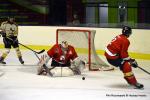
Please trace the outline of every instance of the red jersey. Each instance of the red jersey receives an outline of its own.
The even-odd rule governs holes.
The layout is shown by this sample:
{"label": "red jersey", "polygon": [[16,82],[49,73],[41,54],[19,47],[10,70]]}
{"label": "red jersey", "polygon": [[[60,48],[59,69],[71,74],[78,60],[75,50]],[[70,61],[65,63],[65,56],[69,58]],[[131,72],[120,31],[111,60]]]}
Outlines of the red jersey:
{"label": "red jersey", "polygon": [[73,47],[70,45],[68,45],[68,47],[67,51],[63,51],[61,48],[61,45],[60,44],[56,44],[49,50],[48,50],[47,54],[54,60],[59,63],[64,64],[65,64],[69,61],[70,63],[70,60],[74,60],[77,56],[78,57],[76,52],[74,48],[75,47]]}
{"label": "red jersey", "polygon": [[109,46],[107,46],[105,54],[106,58],[110,59],[123,58],[127,58],[129,56],[128,53],[128,48],[130,44],[130,42],[127,38],[127,37],[121,34],[121,35],[116,36],[111,42],[111,43],[107,45]]}

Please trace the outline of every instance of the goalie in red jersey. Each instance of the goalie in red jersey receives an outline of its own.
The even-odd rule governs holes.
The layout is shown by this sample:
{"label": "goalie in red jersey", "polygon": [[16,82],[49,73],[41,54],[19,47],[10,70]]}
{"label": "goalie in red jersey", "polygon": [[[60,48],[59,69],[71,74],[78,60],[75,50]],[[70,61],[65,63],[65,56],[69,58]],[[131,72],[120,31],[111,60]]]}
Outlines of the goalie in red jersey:
{"label": "goalie in red jersey", "polygon": [[[38,70],[38,75],[44,74],[45,76],[48,72],[52,77],[53,75],[53,73],[52,75],[51,70],[57,67],[68,67],[74,74],[79,75],[81,74],[81,69],[85,67],[85,65],[84,61],[81,60],[78,56],[73,46],[69,45],[68,45],[67,41],[62,41],[62,43],[60,44],[55,44],[52,48],[47,51],[47,55],[43,55],[40,60],[39,64],[40,66]],[[48,69],[47,64],[50,59],[52,59],[51,64],[51,68],[49,68]]]}
{"label": "goalie in red jersey", "polygon": [[111,43],[108,44],[106,49],[105,51],[105,55],[107,59],[108,62],[112,65],[120,68],[120,70],[124,73],[124,77],[125,79],[128,83],[136,88],[140,88],[138,89],[145,87],[142,84],[138,83],[132,71],[132,68],[130,67],[136,67],[134,68],[138,67],[138,65],[136,61],[135,60],[135,59],[130,58],[128,54],[128,48],[130,44],[130,41],[128,39],[132,33],[132,29],[129,27],[128,26],[124,26],[122,30],[122,34],[119,35],[114,38],[111,42]]}

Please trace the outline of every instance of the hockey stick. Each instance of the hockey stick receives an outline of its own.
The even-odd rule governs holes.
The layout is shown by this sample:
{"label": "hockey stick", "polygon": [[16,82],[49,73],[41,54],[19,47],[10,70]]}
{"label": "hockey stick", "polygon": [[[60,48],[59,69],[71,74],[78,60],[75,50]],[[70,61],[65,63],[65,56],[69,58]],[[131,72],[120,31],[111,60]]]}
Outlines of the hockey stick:
{"label": "hockey stick", "polygon": [[38,54],[40,54],[44,52],[46,50],[44,49],[40,51],[39,52],[32,49],[23,44],[19,43],[17,43],[24,47]]}
{"label": "hockey stick", "polygon": [[[23,44],[18,42],[18,44],[19,44],[28,49],[34,52],[35,53],[40,54],[44,52],[46,50],[44,49],[40,51],[39,52],[34,50]],[[12,38],[6,37],[4,37],[12,41],[15,41],[11,39]]]}
{"label": "hockey stick", "polygon": [[138,68],[145,72],[146,73],[150,75],[150,72],[149,72],[142,68],[138,66]]}

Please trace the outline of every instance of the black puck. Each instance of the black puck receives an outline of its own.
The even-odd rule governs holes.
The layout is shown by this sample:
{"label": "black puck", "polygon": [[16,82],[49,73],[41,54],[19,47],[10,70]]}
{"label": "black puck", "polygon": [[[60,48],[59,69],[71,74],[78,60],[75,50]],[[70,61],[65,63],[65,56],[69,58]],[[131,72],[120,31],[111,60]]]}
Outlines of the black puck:
{"label": "black puck", "polygon": [[85,77],[82,77],[82,80],[85,80]]}

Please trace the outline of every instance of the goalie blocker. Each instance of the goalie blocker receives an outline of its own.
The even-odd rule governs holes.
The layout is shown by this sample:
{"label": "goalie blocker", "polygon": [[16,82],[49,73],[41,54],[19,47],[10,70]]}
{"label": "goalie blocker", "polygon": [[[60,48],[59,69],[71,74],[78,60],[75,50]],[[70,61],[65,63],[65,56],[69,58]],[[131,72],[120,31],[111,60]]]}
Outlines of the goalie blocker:
{"label": "goalie blocker", "polygon": [[[43,75],[47,75],[47,73],[49,73],[51,77],[52,76],[56,75],[56,76],[61,73],[61,75],[68,73],[66,74],[71,75],[80,75],[82,71],[85,67],[85,62],[80,59],[77,54],[73,46],[69,45],[68,45],[67,41],[62,41],[62,43],[60,44],[55,44],[51,49],[47,51],[47,54],[42,56],[41,57],[39,64],[40,67],[38,69],[38,75],[45,74]],[[47,63],[48,63],[50,59],[52,59],[50,68],[47,67]]]}

